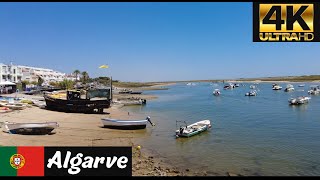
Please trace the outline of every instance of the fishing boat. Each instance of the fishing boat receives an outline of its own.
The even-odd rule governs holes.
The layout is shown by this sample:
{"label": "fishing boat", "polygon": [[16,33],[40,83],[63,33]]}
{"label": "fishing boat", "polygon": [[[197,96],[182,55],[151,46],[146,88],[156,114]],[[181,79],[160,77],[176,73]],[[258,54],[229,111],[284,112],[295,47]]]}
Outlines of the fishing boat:
{"label": "fishing boat", "polygon": [[219,89],[216,89],[213,91],[213,95],[218,96],[221,94],[221,93]]}
{"label": "fishing boat", "polygon": [[[51,110],[68,112],[83,113],[92,113],[96,110],[100,113],[102,113],[104,108],[109,108],[110,106],[109,91],[105,92],[99,92],[105,89],[97,89],[99,90],[87,90],[86,93],[86,98],[81,98],[81,93],[78,91],[67,91],[66,96],[66,98],[60,97],[60,98],[49,94],[45,94],[44,97],[46,104],[46,108]],[[96,98],[94,97],[98,97],[99,93],[101,94],[102,93],[103,98]]]}
{"label": "fishing boat", "polygon": [[230,83],[229,84],[225,84],[224,87],[224,89],[233,89],[235,87],[234,84]]}
{"label": "fishing boat", "polygon": [[56,122],[35,123],[20,123],[8,122],[4,122],[3,126],[2,124],[3,131],[12,134],[22,134],[26,135],[37,134],[48,134],[54,130],[55,128],[59,127],[58,123]]}
{"label": "fishing boat", "polygon": [[244,95],[247,96],[256,96],[257,95],[257,91],[253,90],[253,91],[248,92]]}
{"label": "fishing boat", "polygon": [[299,105],[303,104],[308,103],[311,98],[309,97],[301,96],[303,97],[293,98],[289,99],[289,104],[292,105]]}
{"label": "fishing boat", "polygon": [[205,131],[212,127],[211,126],[210,120],[204,120],[197,122],[190,125],[187,125],[185,121],[186,126],[179,126],[181,127],[177,130],[176,131],[176,137],[190,137]]}
{"label": "fishing boat", "polygon": [[149,122],[153,127],[154,125],[155,124],[151,122],[151,118],[149,116],[145,118],[147,119],[141,120],[123,120],[107,118],[102,118],[101,120],[103,124],[104,128],[105,127],[116,129],[142,129],[146,128],[147,122]]}

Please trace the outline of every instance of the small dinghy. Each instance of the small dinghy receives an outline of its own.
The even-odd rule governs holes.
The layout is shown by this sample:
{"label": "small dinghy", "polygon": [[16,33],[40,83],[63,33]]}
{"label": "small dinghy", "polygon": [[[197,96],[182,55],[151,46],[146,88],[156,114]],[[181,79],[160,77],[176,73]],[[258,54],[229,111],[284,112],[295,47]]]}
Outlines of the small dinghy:
{"label": "small dinghy", "polygon": [[58,123],[56,122],[35,123],[20,123],[8,122],[4,122],[3,126],[2,124],[3,131],[11,134],[15,134],[32,135],[41,135],[48,134],[56,128],[59,127]]}
{"label": "small dinghy", "polygon": [[151,121],[149,115],[146,119],[142,120],[122,120],[107,118],[102,118],[101,120],[105,128],[106,127],[114,129],[142,129],[146,128],[147,122],[149,122],[153,127],[154,125]]}
{"label": "small dinghy", "polygon": [[[181,125],[180,129],[176,130],[176,137],[190,137],[194,135],[198,134],[207,130],[212,127],[211,126],[210,120],[203,120],[198,122],[197,122],[190,125],[182,126]],[[186,125],[186,122],[185,123]]]}

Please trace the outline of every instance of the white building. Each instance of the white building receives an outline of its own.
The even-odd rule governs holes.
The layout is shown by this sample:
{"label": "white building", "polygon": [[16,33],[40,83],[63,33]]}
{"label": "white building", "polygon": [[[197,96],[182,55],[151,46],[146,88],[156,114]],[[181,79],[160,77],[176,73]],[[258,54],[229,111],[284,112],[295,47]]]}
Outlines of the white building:
{"label": "white building", "polygon": [[24,66],[18,65],[19,69],[20,67],[22,71],[22,80],[25,80],[30,82],[35,81],[37,82],[39,77],[41,77],[46,83],[53,82],[58,82],[62,81],[66,78],[66,74],[61,72],[55,71],[51,69],[40,68],[34,67]]}
{"label": "white building", "polygon": [[22,75],[22,70],[21,68],[17,66],[12,64],[8,65],[1,63],[0,64],[0,83],[2,82],[9,81],[15,83],[20,82],[22,79],[23,73]]}
{"label": "white building", "polygon": [[27,81],[32,82],[34,81],[37,82],[39,77],[41,77],[44,81],[47,84],[51,82],[59,82],[65,80],[63,79],[75,80],[75,79],[72,75],[63,73],[61,72],[55,71],[51,69],[42,68],[26,66],[18,65],[13,65],[12,63],[8,65],[1,63],[0,64],[0,83],[3,82],[7,81],[11,82],[16,83],[23,81]]}

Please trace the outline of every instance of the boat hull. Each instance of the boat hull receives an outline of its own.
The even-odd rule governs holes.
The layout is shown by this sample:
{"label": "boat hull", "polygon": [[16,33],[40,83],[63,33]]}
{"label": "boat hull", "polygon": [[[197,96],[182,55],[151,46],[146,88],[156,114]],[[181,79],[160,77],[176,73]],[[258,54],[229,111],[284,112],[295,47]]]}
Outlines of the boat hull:
{"label": "boat hull", "polygon": [[110,106],[110,101],[108,100],[92,100],[86,99],[68,100],[60,99],[51,97],[47,95],[45,95],[46,109],[50,109],[51,110],[67,112],[82,113],[93,113],[95,109],[102,113],[104,108],[109,108]]}
{"label": "boat hull", "polygon": [[32,135],[42,135],[51,133],[53,130],[59,126],[58,123],[54,122],[46,123],[9,123],[7,122],[3,124],[3,131],[12,134]]}
{"label": "boat hull", "polygon": [[106,127],[114,129],[142,129],[146,128],[146,127],[148,120],[119,120],[107,118],[102,118],[101,120],[103,124],[104,127]]}

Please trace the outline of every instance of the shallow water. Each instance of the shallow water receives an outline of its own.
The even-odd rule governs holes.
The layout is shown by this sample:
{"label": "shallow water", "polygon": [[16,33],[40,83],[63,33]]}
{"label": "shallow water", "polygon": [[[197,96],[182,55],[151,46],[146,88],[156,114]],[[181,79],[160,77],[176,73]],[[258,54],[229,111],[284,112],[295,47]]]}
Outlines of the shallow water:
{"label": "shallow water", "polygon": [[[169,90],[163,91],[145,91],[144,94],[155,94],[160,98],[147,102],[146,106],[128,107],[123,107],[128,111],[149,116],[156,126],[152,127],[148,125],[143,145],[155,150],[160,154],[165,157],[172,163],[176,163],[180,167],[197,169],[203,171],[220,173],[230,172],[245,175],[305,175],[309,176],[320,175],[320,96],[313,95],[309,103],[298,106],[289,106],[288,101],[289,97],[308,96],[309,86],[315,84],[305,83],[305,87],[298,87],[298,84],[294,83],[295,92],[283,92],[287,84],[279,83],[284,89],[277,91],[272,90],[272,83],[261,83],[257,85],[258,95],[254,97],[244,96],[246,92],[250,91],[248,83],[232,90],[223,90],[223,84],[198,83],[194,86],[187,86],[185,82],[171,86]],[[210,119],[213,126],[211,130],[189,138],[175,138],[176,120],[185,121],[190,124],[205,119]],[[221,89],[221,96],[212,95],[213,90],[217,88]]]}

